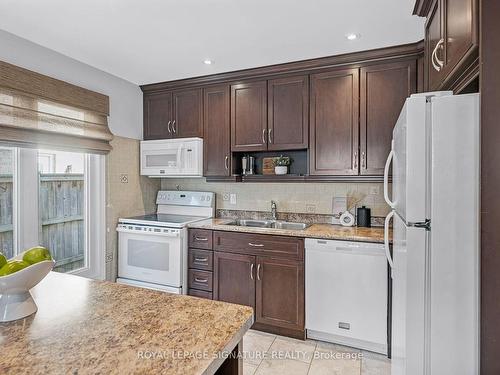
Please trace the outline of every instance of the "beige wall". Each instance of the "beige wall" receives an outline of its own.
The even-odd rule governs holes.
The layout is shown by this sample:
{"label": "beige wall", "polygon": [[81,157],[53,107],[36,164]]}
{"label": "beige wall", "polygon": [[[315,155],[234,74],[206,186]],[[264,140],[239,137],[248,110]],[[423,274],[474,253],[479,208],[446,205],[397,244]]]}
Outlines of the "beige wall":
{"label": "beige wall", "polygon": [[[379,183],[212,183],[208,183],[203,179],[162,179],[162,190],[170,189],[174,190],[178,187],[183,190],[212,191],[216,193],[217,200],[216,205],[218,209],[265,211],[270,211],[270,200],[276,200],[278,207],[278,211],[284,212],[303,213],[331,214],[333,197],[347,197],[353,211],[355,204],[369,206],[372,210],[372,216],[385,216],[390,210],[383,197],[383,184]],[[237,197],[236,205],[224,200],[225,193],[235,193]]]}
{"label": "beige wall", "polygon": [[[115,230],[117,223],[119,217],[125,217],[154,212],[156,208],[155,204],[156,194],[160,187],[160,181],[157,179],[152,179],[140,176],[139,167],[139,141],[132,139],[120,137],[115,137],[111,143],[113,150],[106,156],[106,177],[107,201],[106,212],[107,228],[106,251],[106,280],[113,280],[116,278],[117,266],[117,234]],[[127,177],[128,182],[122,182],[122,177]]]}

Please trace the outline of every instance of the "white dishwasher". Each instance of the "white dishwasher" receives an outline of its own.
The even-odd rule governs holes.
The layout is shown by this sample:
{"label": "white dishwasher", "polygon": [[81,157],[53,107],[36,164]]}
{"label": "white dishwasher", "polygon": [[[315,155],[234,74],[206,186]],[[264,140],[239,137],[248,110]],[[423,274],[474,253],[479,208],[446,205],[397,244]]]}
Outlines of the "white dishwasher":
{"label": "white dishwasher", "polygon": [[305,269],[306,289],[305,293],[306,307],[306,323],[307,337],[319,340],[337,343],[371,351],[387,354],[387,317],[388,283],[387,262],[383,244],[313,239],[305,239]]}

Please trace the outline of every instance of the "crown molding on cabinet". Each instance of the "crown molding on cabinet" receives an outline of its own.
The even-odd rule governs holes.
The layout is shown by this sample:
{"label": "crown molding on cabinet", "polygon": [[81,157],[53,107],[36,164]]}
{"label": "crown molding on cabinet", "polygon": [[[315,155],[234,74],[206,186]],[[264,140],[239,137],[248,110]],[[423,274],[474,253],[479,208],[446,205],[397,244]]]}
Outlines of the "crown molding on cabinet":
{"label": "crown molding on cabinet", "polygon": [[424,48],[423,40],[419,42],[408,44],[370,50],[325,57],[280,64],[210,75],[177,80],[144,85],[140,86],[143,92],[151,93],[179,88],[186,88],[196,86],[203,86],[218,83],[236,82],[240,80],[270,78],[277,75],[313,72],[334,67],[344,66],[348,65],[353,66],[369,63],[376,63],[388,59],[396,59],[399,57],[418,56],[423,54]]}

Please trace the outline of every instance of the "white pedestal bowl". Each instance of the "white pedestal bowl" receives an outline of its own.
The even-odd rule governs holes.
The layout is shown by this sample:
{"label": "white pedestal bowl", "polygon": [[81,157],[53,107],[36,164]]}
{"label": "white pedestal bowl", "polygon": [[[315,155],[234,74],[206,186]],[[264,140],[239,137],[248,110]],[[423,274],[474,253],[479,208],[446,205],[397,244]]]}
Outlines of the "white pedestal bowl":
{"label": "white pedestal bowl", "polygon": [[[24,318],[36,312],[37,307],[29,291],[32,288],[40,282],[53,268],[55,264],[55,260],[46,260],[32,265],[12,274],[5,276],[0,276],[0,322],[7,322]],[[12,259],[22,260],[24,253],[15,257]]]}

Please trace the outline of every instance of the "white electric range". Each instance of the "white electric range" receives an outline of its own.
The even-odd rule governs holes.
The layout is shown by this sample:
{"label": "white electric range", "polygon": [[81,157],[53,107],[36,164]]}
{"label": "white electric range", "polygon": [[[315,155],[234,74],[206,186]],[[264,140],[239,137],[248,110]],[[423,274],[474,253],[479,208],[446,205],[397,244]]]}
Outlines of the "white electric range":
{"label": "white electric range", "polygon": [[120,218],[117,228],[119,234],[118,249],[118,278],[116,282],[120,283],[180,294],[187,294],[187,224],[213,217],[215,212],[215,195],[211,192],[169,191],[159,191],[157,195],[157,213],[127,218]]}

